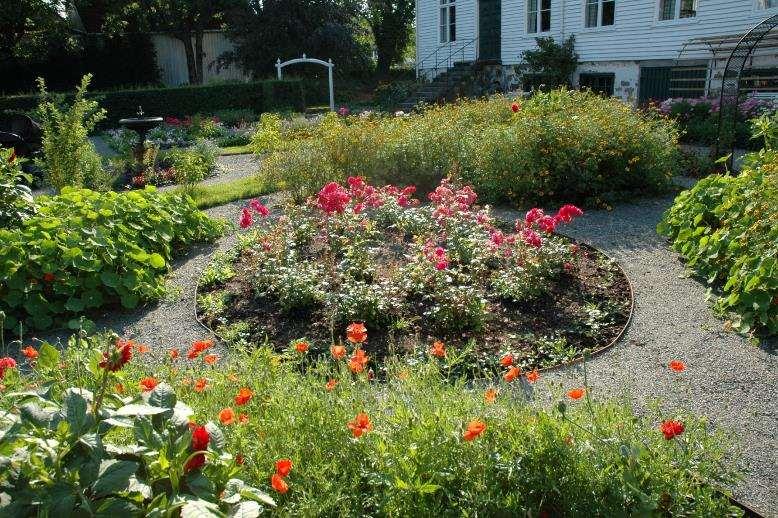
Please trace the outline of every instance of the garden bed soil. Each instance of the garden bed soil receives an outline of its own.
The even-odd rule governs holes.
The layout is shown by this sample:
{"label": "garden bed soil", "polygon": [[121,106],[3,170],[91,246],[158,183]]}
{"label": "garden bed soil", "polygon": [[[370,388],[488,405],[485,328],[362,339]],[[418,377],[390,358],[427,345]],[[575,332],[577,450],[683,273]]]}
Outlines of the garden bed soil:
{"label": "garden bed soil", "polygon": [[[371,357],[379,360],[393,353],[412,354],[418,343],[429,344],[438,339],[454,350],[472,346],[476,359],[470,362],[471,371],[478,364],[485,366],[509,350],[524,368],[547,368],[577,360],[586,355],[606,348],[619,338],[628,323],[632,308],[632,296],[630,283],[619,265],[594,248],[583,244],[578,244],[580,252],[573,268],[547,287],[541,296],[520,304],[488,296],[489,318],[482,330],[449,331],[433,327],[422,318],[408,319],[402,329],[369,328],[369,339],[363,347]],[[242,257],[234,264],[235,276],[224,284],[201,292],[225,290],[231,295],[224,312],[213,319],[198,313],[198,319],[218,336],[223,332],[223,324],[248,323],[249,336],[245,337],[249,343],[269,343],[279,351],[303,338],[312,343],[312,352],[328,353],[332,339],[329,314],[323,306],[287,313],[270,297],[258,297],[252,282],[254,267],[250,258]],[[340,340],[347,322],[337,322],[333,333],[335,342]],[[426,307],[421,300],[410,301],[416,315],[422,315]],[[386,262],[396,260],[396,253],[386,244]]]}

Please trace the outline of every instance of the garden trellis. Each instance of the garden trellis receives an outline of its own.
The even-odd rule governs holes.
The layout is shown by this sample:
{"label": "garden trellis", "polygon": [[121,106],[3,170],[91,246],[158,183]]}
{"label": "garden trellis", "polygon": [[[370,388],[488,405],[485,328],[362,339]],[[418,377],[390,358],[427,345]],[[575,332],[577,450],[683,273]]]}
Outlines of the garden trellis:
{"label": "garden trellis", "polygon": [[321,65],[328,68],[329,98],[329,104],[331,112],[335,110],[334,103],[334,95],[333,74],[334,64],[331,59],[331,58],[326,61],[314,58],[308,58],[304,53],[302,58],[291,59],[282,63],[279,57],[275,65],[277,69],[277,76],[279,80],[282,79],[282,69],[289,65],[301,63],[312,63]]}

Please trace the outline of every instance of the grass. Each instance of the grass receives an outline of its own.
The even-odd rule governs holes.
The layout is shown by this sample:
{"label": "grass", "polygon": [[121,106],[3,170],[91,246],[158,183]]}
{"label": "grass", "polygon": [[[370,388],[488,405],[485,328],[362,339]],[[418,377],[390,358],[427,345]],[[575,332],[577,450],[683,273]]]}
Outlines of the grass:
{"label": "grass", "polygon": [[[275,184],[257,176],[253,176],[234,180],[229,182],[206,185],[198,185],[188,190],[188,194],[194,201],[196,206],[200,209],[204,209],[225,204],[233,201],[246,199],[264,195],[277,191],[278,189]],[[175,192],[183,192],[187,190],[180,186],[175,189]]]}
{"label": "grass", "polygon": [[236,146],[232,146],[224,147],[219,149],[219,153],[221,156],[225,156],[245,154],[249,154],[253,152],[250,143],[246,145]]}

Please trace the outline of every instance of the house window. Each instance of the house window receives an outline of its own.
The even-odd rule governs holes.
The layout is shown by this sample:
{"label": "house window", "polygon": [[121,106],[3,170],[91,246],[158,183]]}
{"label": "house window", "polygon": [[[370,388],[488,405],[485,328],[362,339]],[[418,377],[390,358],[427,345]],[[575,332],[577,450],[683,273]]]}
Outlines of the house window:
{"label": "house window", "polygon": [[527,33],[549,32],[551,28],[551,0],[527,0]]}
{"label": "house window", "polygon": [[456,40],[456,9],[455,0],[440,0],[440,43],[448,43]]}
{"label": "house window", "polygon": [[586,0],[585,9],[585,27],[589,28],[601,26],[607,26],[614,25],[615,19],[615,0]]}
{"label": "house window", "polygon": [[[696,17],[697,7],[697,0],[660,0],[659,5],[659,19],[661,21]],[[773,0],[765,0],[769,2]]]}
{"label": "house window", "polygon": [[579,77],[579,89],[588,89],[606,96],[612,96],[614,91],[615,74],[611,73],[581,73]]}
{"label": "house window", "polygon": [[778,0],[758,0],[757,3],[757,8],[760,9],[767,9],[778,8]]}

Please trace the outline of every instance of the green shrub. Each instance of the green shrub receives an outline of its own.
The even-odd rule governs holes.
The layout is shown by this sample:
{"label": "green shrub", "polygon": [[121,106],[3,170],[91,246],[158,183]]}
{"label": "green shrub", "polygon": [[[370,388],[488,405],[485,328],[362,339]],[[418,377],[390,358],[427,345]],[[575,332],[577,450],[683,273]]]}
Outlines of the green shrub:
{"label": "green shrub", "polygon": [[489,201],[531,204],[550,200],[601,203],[621,194],[647,193],[664,190],[675,171],[677,151],[677,131],[674,124],[661,117],[642,113],[615,99],[606,99],[591,93],[560,90],[536,95],[524,103],[518,113],[512,113],[510,101],[503,97],[432,107],[418,115],[390,117],[339,117],[332,114],[325,116],[319,125],[304,132],[288,131],[275,120],[262,123],[253,141],[262,143],[262,151],[275,150],[263,160],[262,171],[293,190],[299,198],[311,194],[313,186],[322,185],[322,178],[341,180],[348,176],[363,175],[374,183],[416,184],[423,190],[431,189],[446,173],[453,170]]}
{"label": "green shrub", "polygon": [[738,313],[733,326],[742,332],[764,329],[771,334],[778,333],[778,217],[778,151],[763,151],[757,154],[746,155],[740,176],[716,175],[703,179],[691,189],[681,193],[658,226],[658,231],[672,240],[674,249],[682,255],[691,269],[711,287],[722,290],[716,306],[719,311]]}
{"label": "green shrub", "polygon": [[183,185],[185,189],[190,189],[209,175],[215,167],[218,154],[218,148],[210,142],[204,140],[200,140],[191,148],[177,148],[171,151],[167,154],[167,158],[175,169],[176,179],[177,183]]}
{"label": "green shrub", "polygon": [[58,190],[66,186],[77,187],[87,187],[99,190],[107,190],[110,180],[102,165],[100,157],[89,139],[89,133],[105,116],[105,110],[99,108],[98,103],[85,97],[88,86],[91,80],[91,75],[85,75],[78,88],[70,106],[61,106],[63,99],[56,99],[47,92],[44,81],[39,79],[40,96],[41,102],[37,109],[37,114],[40,119],[43,133],[42,145],[43,159],[40,163],[50,184]]}
{"label": "green shrub", "polygon": [[[446,377],[449,361],[425,356],[411,365],[392,361],[384,383],[349,374],[344,361],[311,361],[308,355],[290,351],[285,361],[264,347],[250,348],[219,362],[217,367],[205,365],[201,358],[171,360],[167,351],[142,354],[116,373],[112,381],[122,383],[123,393],[117,395],[112,382],[106,396],[110,402],[174,399],[189,403],[195,423],[216,420],[223,408],[233,409],[234,422],[219,427],[224,437],[220,455],[208,456],[203,473],[219,487],[215,469],[240,455],[245,462],[233,468],[233,476],[257,487],[267,487],[278,459],[291,459],[293,467],[287,477],[288,493],[273,493],[279,507],[271,513],[280,516],[621,516],[743,516],[710,486],[733,484],[736,467],[723,456],[732,438],[685,412],[656,404],[636,416],[628,402],[601,402],[592,392],[577,401],[565,398],[560,387],[541,380],[523,390],[498,382],[495,402],[485,403],[484,387]],[[7,394],[34,384],[47,387],[43,397],[28,396],[40,406],[72,386],[98,391],[97,377],[84,361],[98,362],[100,354],[76,347],[66,347],[60,370],[40,368],[51,348],[41,349],[38,365],[25,377],[10,368],[4,382],[9,388],[0,394],[0,407],[15,417],[33,412],[18,409],[17,400]],[[106,437],[106,448],[126,451],[132,461],[136,447],[155,436],[130,430],[123,434]],[[138,381],[151,375],[176,391],[160,399],[158,388],[142,396]],[[42,442],[53,433],[44,427],[31,431],[30,446],[19,452],[43,454]],[[683,434],[666,441],[658,427],[668,418],[684,422]],[[66,461],[51,476],[59,482],[62,472],[72,476],[63,481],[69,488],[90,470],[78,472]],[[356,439],[347,426],[363,411],[373,427]],[[484,422],[486,431],[469,442],[462,434],[472,419]],[[45,509],[52,483],[29,487]],[[244,386],[254,395],[239,407],[234,397]],[[180,472],[181,461],[168,453],[170,473]],[[195,394],[192,381],[205,380],[204,391]],[[212,500],[219,490],[208,490],[201,498]],[[330,378],[338,382],[330,392],[324,388]],[[186,493],[190,477],[182,478],[182,492]],[[11,478],[15,470],[3,470],[0,476]],[[159,483],[154,494],[169,486]],[[81,446],[69,458],[82,454]],[[70,401],[81,402],[70,392]],[[32,472],[34,465],[19,468]]]}
{"label": "green shrub", "polygon": [[28,219],[18,228],[0,230],[0,311],[6,312],[5,328],[18,328],[18,322],[41,329],[101,306],[120,302],[125,308],[135,308],[141,301],[159,298],[164,292],[162,275],[167,269],[175,251],[194,242],[214,239],[223,227],[197,210],[190,199],[181,195],[160,193],[151,187],[143,191],[98,193],[90,190],[65,188],[60,195],[38,198],[38,213]]}
{"label": "green shrub", "polygon": [[[90,93],[88,97],[99,101],[107,112],[106,124],[114,125],[122,118],[135,116],[139,105],[149,115],[186,117],[199,113],[211,113],[225,109],[250,109],[258,113],[287,109],[303,111],[302,80],[266,80],[252,83],[221,83],[198,86],[166,87],[108,91]],[[38,104],[40,98],[36,95],[21,95],[0,98],[0,110],[30,110]],[[72,98],[71,94],[65,96],[66,100]]]}
{"label": "green shrub", "polygon": [[13,149],[0,148],[0,228],[19,225],[23,220],[35,213],[35,207],[31,189],[22,182],[31,182],[32,178],[21,170],[22,159],[15,156]]}

